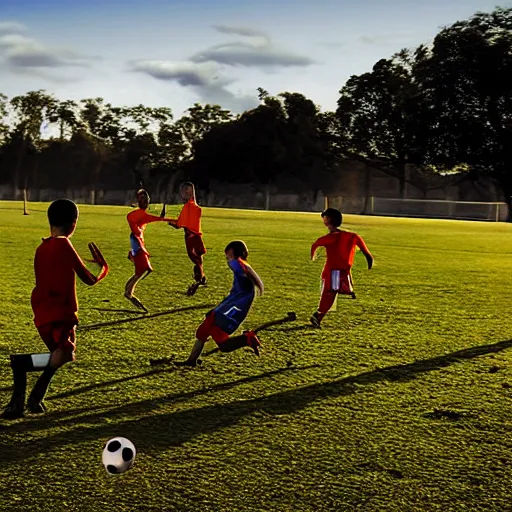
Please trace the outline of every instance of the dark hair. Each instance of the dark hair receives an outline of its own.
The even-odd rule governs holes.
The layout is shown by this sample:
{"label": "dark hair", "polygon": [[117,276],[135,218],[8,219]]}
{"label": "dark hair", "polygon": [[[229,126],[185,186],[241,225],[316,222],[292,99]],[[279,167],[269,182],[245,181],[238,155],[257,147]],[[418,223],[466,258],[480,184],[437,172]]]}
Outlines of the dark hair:
{"label": "dark hair", "polygon": [[148,193],[145,189],[139,189],[136,193],[136,197],[139,203],[142,200],[146,199],[149,204],[150,200],[150,197]]}
{"label": "dark hair", "polygon": [[195,188],[193,183],[189,181],[185,181],[187,182],[183,182],[180,186],[180,190],[182,190],[184,188],[190,188],[194,189]]}
{"label": "dark hair", "polygon": [[342,214],[339,210],[332,208],[327,208],[326,210],[322,212],[321,216],[322,218],[327,217],[329,218],[330,222],[330,224],[336,227],[339,227],[342,223],[342,218],[343,220]]}
{"label": "dark hair", "polygon": [[233,241],[228,244],[225,249],[225,254],[228,250],[232,250],[235,258],[240,258],[246,260],[248,256],[248,249],[244,241],[238,240],[237,241]]}
{"label": "dark hair", "polygon": [[47,213],[49,222],[51,226],[67,229],[71,229],[72,225],[78,220],[78,209],[76,205],[73,201],[66,199],[58,199],[50,204]]}

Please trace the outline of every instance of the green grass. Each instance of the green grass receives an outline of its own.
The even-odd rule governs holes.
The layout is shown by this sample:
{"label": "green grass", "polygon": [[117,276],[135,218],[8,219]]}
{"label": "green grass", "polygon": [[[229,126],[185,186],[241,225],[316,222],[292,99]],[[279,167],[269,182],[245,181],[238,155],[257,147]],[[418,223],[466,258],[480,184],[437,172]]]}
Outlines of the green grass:
{"label": "green grass", "polygon": [[[322,261],[309,262],[309,245],[325,231],[318,215],[204,209],[203,231],[208,253],[204,263],[210,285],[189,299],[183,293],[191,281],[191,266],[184,249],[183,234],[162,224],[148,226],[146,237],[155,272],[140,284],[136,292],[153,313],[195,304],[203,308],[78,333],[78,362],[62,369],[54,379],[47,400],[48,414],[0,424],[0,511],[6,511],[242,511],[443,511],[510,510],[512,497],[512,363],[512,278],[512,225],[504,224],[346,216],[346,227],[362,234],[377,260],[374,269],[368,273],[363,255],[357,254],[353,273],[358,300],[339,299],[337,311],[329,314],[321,331],[309,329],[306,322],[317,304]],[[249,260],[266,284],[266,295],[258,299],[244,326],[253,327],[294,309],[300,320],[261,334],[265,349],[259,360],[249,351],[208,356],[197,370],[163,368],[153,372],[148,359],[173,354],[186,357],[206,308],[224,298],[232,279],[222,251],[227,241],[242,237],[250,248]],[[30,216],[23,216],[19,203],[1,202],[0,207],[0,360],[0,400],[5,404],[10,394],[9,353],[45,351],[33,325],[29,299],[33,284],[32,258],[42,236],[47,236],[45,204],[32,204]],[[129,304],[122,296],[124,283],[131,274],[126,207],[83,207],[73,244],[87,258],[87,242],[95,240],[112,267],[107,279],[93,288],[78,284],[81,326],[131,317]],[[123,476],[109,477],[101,465],[102,443],[118,434],[131,439],[139,450],[134,468]]]}

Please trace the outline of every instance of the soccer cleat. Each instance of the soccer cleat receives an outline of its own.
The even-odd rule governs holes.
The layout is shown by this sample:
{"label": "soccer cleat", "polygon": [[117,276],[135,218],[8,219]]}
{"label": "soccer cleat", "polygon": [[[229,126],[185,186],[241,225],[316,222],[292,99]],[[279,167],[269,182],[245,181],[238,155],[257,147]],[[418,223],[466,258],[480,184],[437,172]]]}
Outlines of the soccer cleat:
{"label": "soccer cleat", "polygon": [[174,365],[180,367],[191,367],[193,368],[197,366],[197,361],[189,361],[188,359],[185,361],[178,361],[174,362]]}
{"label": "soccer cleat", "polygon": [[356,299],[356,295],[355,292],[351,292],[351,297],[352,299]]}
{"label": "soccer cleat", "polygon": [[189,287],[186,293],[187,296],[193,296],[196,292],[200,284],[200,282],[196,282],[189,286]]}
{"label": "soccer cleat", "polygon": [[257,356],[260,356],[260,352],[259,350],[261,347],[261,343],[254,331],[245,331],[244,334],[246,336],[247,342],[247,346],[249,346],[254,352]]}
{"label": "soccer cleat", "polygon": [[38,401],[32,398],[29,398],[27,402],[27,407],[30,412],[34,414],[40,414],[44,413],[48,410],[47,409],[43,401]]}
{"label": "soccer cleat", "polygon": [[147,313],[148,312],[147,308],[143,305],[141,301],[134,296],[125,295],[125,299],[126,298],[135,306],[141,309],[145,312]]}
{"label": "soccer cleat", "polygon": [[317,328],[321,328],[319,315],[318,312],[316,312],[310,317],[310,321],[313,326]]}
{"label": "soccer cleat", "polygon": [[19,402],[14,403],[10,402],[4,410],[0,418],[8,420],[12,420],[24,417],[24,407],[23,403]]}

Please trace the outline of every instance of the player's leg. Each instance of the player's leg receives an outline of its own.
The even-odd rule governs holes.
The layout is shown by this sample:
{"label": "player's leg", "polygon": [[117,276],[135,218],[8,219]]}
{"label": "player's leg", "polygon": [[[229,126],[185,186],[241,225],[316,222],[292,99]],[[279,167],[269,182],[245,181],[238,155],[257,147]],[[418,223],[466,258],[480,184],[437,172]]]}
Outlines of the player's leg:
{"label": "player's leg", "polygon": [[27,402],[28,409],[33,413],[42,413],[47,411],[43,401],[51,381],[57,370],[65,364],[75,360],[76,340],[76,326],[67,324],[54,325],[53,335],[56,349],[52,351],[48,362],[41,375],[36,382]]}
{"label": "player's leg", "polygon": [[258,357],[260,354],[259,350],[261,346],[261,342],[253,331],[246,331],[241,335],[232,337],[222,340],[219,336],[215,336],[216,332],[212,336],[216,342],[218,347],[221,352],[232,352],[241,348],[250,347]]}
{"label": "player's leg", "polygon": [[330,290],[328,286],[326,286],[324,281],[324,286],[322,292],[319,305],[317,310],[312,316],[310,320],[312,324],[316,327],[320,327],[321,321],[329,311],[333,305],[336,299],[337,293],[338,292]]}
{"label": "player's leg", "polygon": [[141,249],[136,255],[131,258],[135,266],[135,273],[128,281],[125,286],[125,291],[124,295],[132,304],[146,312],[148,312],[147,308],[142,303],[134,294],[135,289],[140,280],[153,271],[152,267],[149,260],[149,255]]}
{"label": "player's leg", "polygon": [[195,367],[206,343],[215,327],[215,318],[213,310],[212,312],[208,313],[204,320],[196,330],[196,340],[193,346],[190,354],[186,361],[174,363],[178,366],[186,366]]}
{"label": "player's leg", "polygon": [[206,279],[203,267],[203,258],[206,251],[201,235],[196,235],[186,231],[185,234],[185,243],[188,257],[194,265],[193,270],[194,278],[195,282],[188,288],[187,293],[188,296],[194,295],[200,285],[206,285]]}

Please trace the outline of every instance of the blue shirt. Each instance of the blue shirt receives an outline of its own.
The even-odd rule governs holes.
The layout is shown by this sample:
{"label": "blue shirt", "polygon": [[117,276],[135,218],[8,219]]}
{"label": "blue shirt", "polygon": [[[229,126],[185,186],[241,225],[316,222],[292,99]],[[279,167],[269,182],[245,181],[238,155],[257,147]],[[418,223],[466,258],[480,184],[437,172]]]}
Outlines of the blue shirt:
{"label": "blue shirt", "polygon": [[230,335],[235,332],[247,316],[252,305],[255,295],[254,285],[249,276],[246,268],[242,260],[239,259],[228,262],[228,265],[233,272],[234,278],[232,288],[228,296],[213,310],[215,314],[215,324],[226,333]]}

